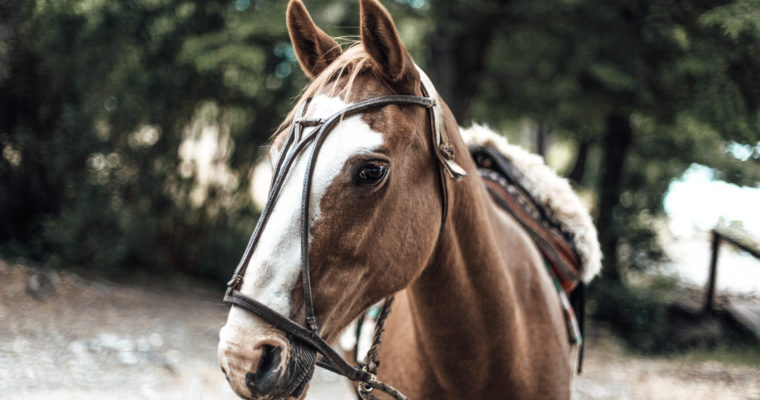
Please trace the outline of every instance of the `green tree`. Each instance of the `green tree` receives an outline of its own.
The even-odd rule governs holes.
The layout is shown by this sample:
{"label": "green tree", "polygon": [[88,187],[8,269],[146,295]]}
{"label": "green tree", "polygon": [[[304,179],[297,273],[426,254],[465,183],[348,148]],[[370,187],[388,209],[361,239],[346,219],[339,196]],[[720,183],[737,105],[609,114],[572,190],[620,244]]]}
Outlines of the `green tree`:
{"label": "green tree", "polygon": [[[0,141],[4,155],[0,163],[0,249],[5,257],[21,256],[56,266],[70,266],[107,271],[142,269],[224,275],[238,257],[255,217],[247,194],[249,171],[263,143],[289,107],[289,101],[306,81],[290,75],[296,66],[282,19],[285,5],[280,2],[214,1],[36,1],[3,3],[3,20],[13,34],[3,52],[0,80]],[[180,152],[181,144],[198,137],[209,127],[217,128],[218,162],[228,167],[220,179],[202,181],[200,168]]]}
{"label": "green tree", "polygon": [[[652,225],[653,217],[662,213],[662,199],[670,182],[695,161],[715,168],[720,177],[750,185],[758,184],[757,153],[741,161],[725,150],[735,142],[753,147],[759,142],[757,54],[758,40],[754,1],[712,2],[661,1],[563,2],[535,1],[513,1],[477,11],[465,12],[465,2],[452,2],[437,12],[428,40],[432,48],[454,46],[469,55],[445,61],[445,53],[432,51],[426,63],[436,70],[442,65],[448,70],[438,78],[459,77],[443,83],[460,108],[454,108],[461,118],[487,121],[499,127],[528,116],[544,135],[551,126],[553,137],[573,141],[577,150],[576,162],[569,174],[575,182],[594,189],[598,196],[597,223],[605,257],[605,276],[613,281],[620,281],[619,254],[625,266],[644,267],[661,256]],[[455,21],[460,14],[461,24],[488,28],[486,37],[471,38]],[[480,60],[475,69],[466,59]],[[445,40],[438,39],[442,28]],[[445,37],[451,31],[455,39]],[[432,1],[431,9],[440,5]]]}
{"label": "green tree", "polygon": [[[196,1],[142,0],[123,2],[68,0],[8,0],[0,5],[0,256],[21,256],[53,265],[118,270],[139,265],[147,269],[225,276],[240,254],[255,219],[248,194],[251,168],[264,143],[307,81],[293,58],[284,22],[285,2],[241,0]],[[670,181],[695,162],[713,167],[720,178],[747,185],[757,185],[760,175],[758,140],[760,9],[757,0],[709,1],[538,1],[388,0],[388,6],[411,53],[428,72],[460,121],[481,120],[498,127],[514,126],[516,121],[531,120],[542,138],[571,143],[576,151],[575,165],[567,173],[579,185],[597,193],[596,215],[606,258],[606,277],[619,280],[619,265],[646,266],[659,256],[651,221],[662,212],[661,201]],[[332,35],[355,39],[358,3],[311,0],[308,5],[317,23]],[[210,136],[214,150],[211,174],[201,168],[193,154]]]}

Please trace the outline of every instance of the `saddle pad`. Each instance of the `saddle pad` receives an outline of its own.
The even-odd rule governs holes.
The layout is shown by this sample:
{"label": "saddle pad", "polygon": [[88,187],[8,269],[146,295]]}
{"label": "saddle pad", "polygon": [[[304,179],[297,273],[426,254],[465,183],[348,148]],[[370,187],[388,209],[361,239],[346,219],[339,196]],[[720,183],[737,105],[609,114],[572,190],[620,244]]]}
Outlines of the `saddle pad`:
{"label": "saddle pad", "polygon": [[546,261],[550,264],[552,273],[556,276],[565,292],[570,293],[580,281],[580,258],[576,249],[571,235],[561,229],[559,223],[550,219],[547,214],[524,188],[520,181],[521,173],[513,166],[511,162],[494,149],[486,147],[471,147],[470,151],[479,169],[480,175],[494,201],[502,208],[509,213],[524,227],[536,244]]}

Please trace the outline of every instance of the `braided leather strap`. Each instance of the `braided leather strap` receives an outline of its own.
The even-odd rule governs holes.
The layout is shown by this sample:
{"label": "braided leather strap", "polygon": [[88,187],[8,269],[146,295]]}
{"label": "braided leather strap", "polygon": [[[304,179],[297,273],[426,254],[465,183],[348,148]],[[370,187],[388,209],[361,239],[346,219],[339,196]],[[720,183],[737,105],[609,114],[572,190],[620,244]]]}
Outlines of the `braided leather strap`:
{"label": "braided leather strap", "polygon": [[382,335],[384,332],[385,324],[390,313],[392,305],[394,301],[394,296],[389,296],[384,302],[376,323],[373,334],[372,343],[370,347],[363,363],[362,362],[362,367],[366,367],[367,371],[375,375],[380,364],[379,359],[379,349],[382,344]]}
{"label": "braided leather strap", "polygon": [[392,305],[395,299],[394,296],[389,296],[384,302],[376,323],[374,329],[372,342],[364,361],[361,365],[361,369],[371,374],[370,380],[366,382],[361,382],[357,387],[357,393],[359,398],[363,400],[381,400],[375,396],[371,392],[376,389],[385,393],[397,400],[407,400],[407,397],[392,386],[376,380],[377,369],[380,363],[378,358],[379,354],[379,349],[382,344],[382,335],[384,331],[386,322],[391,310]]}

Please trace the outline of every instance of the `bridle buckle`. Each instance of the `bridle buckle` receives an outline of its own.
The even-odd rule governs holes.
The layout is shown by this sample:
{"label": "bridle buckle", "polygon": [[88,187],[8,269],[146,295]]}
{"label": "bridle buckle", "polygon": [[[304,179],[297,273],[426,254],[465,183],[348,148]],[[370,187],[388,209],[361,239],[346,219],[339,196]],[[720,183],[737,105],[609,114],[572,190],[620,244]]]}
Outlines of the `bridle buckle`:
{"label": "bridle buckle", "polygon": [[367,366],[365,365],[361,369],[369,374],[369,378],[365,381],[358,383],[357,389],[360,393],[364,394],[368,394],[372,392],[374,388],[371,383],[378,381],[376,379],[376,375],[368,372]]}
{"label": "bridle buckle", "polygon": [[239,287],[243,280],[243,276],[239,274],[235,274],[232,278],[227,284],[227,285],[230,290],[234,290],[239,289]]}

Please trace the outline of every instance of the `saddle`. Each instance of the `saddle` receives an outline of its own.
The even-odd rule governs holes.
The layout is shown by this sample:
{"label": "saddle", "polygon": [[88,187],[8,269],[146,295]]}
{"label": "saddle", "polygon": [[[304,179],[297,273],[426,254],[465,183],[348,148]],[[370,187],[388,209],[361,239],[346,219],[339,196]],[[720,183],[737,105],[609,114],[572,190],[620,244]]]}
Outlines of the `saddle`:
{"label": "saddle", "polygon": [[572,234],[564,230],[559,222],[550,217],[549,213],[543,208],[525,188],[523,174],[514,164],[499,151],[493,147],[475,145],[468,148],[478,168],[481,178],[494,202],[505,211],[512,215],[531,237],[541,254],[548,271],[560,296],[570,344],[582,343],[583,309],[583,283],[581,279],[581,258],[578,253]]}

